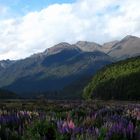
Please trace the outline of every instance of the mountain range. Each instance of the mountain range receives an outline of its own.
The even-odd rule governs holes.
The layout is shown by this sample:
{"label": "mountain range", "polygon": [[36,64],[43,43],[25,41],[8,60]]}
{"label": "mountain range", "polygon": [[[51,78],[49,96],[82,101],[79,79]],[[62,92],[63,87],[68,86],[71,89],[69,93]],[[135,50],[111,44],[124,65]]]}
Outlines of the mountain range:
{"label": "mountain range", "polygon": [[24,59],[14,61],[8,60],[4,60],[0,61],[0,88],[4,89],[9,90],[18,94],[23,97],[34,97],[43,94],[50,98],[56,98],[56,97],[60,98],[65,96],[67,98],[71,97],[75,98],[81,97],[81,93],[83,88],[94,74],[99,70],[105,66],[115,62],[136,56],[140,56],[140,38],[133,36],[127,36],[119,41],[114,41],[108,42],[102,45],[94,42],[83,41],[79,41],[75,44],[71,44],[63,42],[45,50],[44,52],[35,54],[31,56]]}

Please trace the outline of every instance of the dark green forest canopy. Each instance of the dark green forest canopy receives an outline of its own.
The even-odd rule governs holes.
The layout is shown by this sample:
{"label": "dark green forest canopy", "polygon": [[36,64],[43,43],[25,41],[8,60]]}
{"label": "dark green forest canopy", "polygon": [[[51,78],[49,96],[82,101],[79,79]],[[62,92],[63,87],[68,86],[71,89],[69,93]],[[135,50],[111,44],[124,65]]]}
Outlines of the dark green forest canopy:
{"label": "dark green forest canopy", "polygon": [[109,99],[128,100],[140,100],[140,56],[138,57],[132,58],[122,61],[115,63],[111,65],[107,66],[98,72],[97,73],[93,78],[91,82],[86,86],[84,90],[83,97],[87,99]]}
{"label": "dark green forest canopy", "polygon": [[10,91],[2,89],[0,89],[0,99],[15,99],[19,97],[14,93]]}

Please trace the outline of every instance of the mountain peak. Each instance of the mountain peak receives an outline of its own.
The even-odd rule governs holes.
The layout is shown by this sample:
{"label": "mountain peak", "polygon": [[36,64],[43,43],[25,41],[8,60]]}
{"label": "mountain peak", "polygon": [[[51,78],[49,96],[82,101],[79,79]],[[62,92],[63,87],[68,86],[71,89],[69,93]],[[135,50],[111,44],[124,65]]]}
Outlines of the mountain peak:
{"label": "mountain peak", "polygon": [[78,41],[75,45],[81,46],[90,45],[96,45],[100,46],[100,45],[94,42],[84,41]]}
{"label": "mountain peak", "polygon": [[12,61],[8,59],[6,60],[1,60],[0,63],[0,68],[6,68],[14,62],[15,61]]}
{"label": "mountain peak", "polygon": [[59,49],[66,48],[72,45],[68,44],[70,43],[65,42],[61,42],[61,43],[55,45],[47,49],[48,50],[52,50]]}
{"label": "mountain peak", "polygon": [[73,49],[72,45],[66,42],[62,42],[58,44],[53,46],[54,47],[49,48],[45,50],[44,54],[50,55],[55,54],[67,49],[70,50],[68,49]]}
{"label": "mountain peak", "polygon": [[121,60],[132,57],[140,55],[140,39],[139,37],[131,36],[133,35],[129,35],[125,37],[121,40],[121,41],[114,45],[112,49],[108,52],[109,55],[113,57],[117,60]]}
{"label": "mountain peak", "polygon": [[121,40],[123,40],[136,39],[138,39],[138,37],[130,35],[128,35]]}
{"label": "mountain peak", "polygon": [[63,42],[59,43],[52,47],[61,47],[64,46],[62,47],[70,46],[70,44],[66,42]]}
{"label": "mountain peak", "polygon": [[78,45],[83,44],[91,43],[93,42],[83,41],[79,41],[75,44],[80,44]]}
{"label": "mountain peak", "polygon": [[101,47],[102,46],[94,42],[82,41],[78,41],[75,45],[80,49],[83,51],[88,52],[92,52],[96,50],[98,50],[99,51]]}

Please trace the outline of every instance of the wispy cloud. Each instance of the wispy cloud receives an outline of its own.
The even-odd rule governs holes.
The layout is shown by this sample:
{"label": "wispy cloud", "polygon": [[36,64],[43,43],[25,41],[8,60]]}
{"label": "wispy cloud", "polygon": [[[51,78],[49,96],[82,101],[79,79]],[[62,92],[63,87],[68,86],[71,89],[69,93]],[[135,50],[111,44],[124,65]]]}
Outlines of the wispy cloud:
{"label": "wispy cloud", "polygon": [[4,20],[4,19],[0,21],[0,59],[4,59],[8,58],[15,59],[23,58],[37,52],[42,51],[51,46],[55,44],[63,41],[73,43],[79,40],[83,40],[94,41],[101,43],[105,42],[110,40],[119,39],[123,37],[128,34],[140,36],[140,11],[139,4],[140,6],[140,1],[136,0],[91,0],[78,0],[74,3],[68,4],[54,4],[50,6],[39,11],[34,12],[30,12],[24,16],[16,18],[12,18]]}

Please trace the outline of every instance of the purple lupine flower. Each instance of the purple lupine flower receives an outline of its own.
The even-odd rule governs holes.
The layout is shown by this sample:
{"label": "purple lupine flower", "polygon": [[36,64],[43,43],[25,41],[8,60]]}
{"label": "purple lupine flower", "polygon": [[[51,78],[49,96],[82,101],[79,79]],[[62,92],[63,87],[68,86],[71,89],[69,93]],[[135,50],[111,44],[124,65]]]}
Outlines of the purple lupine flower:
{"label": "purple lupine flower", "polygon": [[130,134],[131,139],[133,136],[134,131],[134,127],[132,122],[129,122],[128,126],[127,127],[127,133]]}

